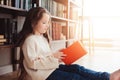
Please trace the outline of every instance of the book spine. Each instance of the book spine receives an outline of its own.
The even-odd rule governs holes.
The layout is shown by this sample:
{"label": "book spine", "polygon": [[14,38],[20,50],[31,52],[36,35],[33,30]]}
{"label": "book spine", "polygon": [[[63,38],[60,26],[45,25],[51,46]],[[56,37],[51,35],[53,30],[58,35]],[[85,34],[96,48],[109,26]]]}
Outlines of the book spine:
{"label": "book spine", "polygon": [[4,39],[0,39],[0,44],[2,42],[6,42],[8,40]]}
{"label": "book spine", "polygon": [[4,0],[0,0],[0,4],[3,5],[4,5]]}
{"label": "book spine", "polygon": [[0,34],[0,39],[3,39],[4,37],[4,35]]}
{"label": "book spine", "polygon": [[52,21],[52,39],[55,40],[55,22]]}

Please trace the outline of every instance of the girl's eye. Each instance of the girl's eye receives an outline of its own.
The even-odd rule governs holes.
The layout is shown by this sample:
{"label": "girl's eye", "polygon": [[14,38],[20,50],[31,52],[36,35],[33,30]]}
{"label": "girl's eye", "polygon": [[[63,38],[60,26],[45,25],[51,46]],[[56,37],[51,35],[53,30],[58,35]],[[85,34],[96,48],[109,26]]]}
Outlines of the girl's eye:
{"label": "girl's eye", "polygon": [[43,22],[43,24],[49,24],[49,22]]}

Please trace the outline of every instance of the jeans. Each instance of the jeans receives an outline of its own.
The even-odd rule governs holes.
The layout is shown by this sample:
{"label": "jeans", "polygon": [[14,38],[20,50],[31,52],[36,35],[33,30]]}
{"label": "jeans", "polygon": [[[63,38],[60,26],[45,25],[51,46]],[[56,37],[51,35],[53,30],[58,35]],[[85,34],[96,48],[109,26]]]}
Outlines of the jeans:
{"label": "jeans", "polygon": [[109,78],[110,74],[106,72],[99,72],[88,69],[85,68],[85,67],[75,64],[71,64],[73,65],[60,65],[59,68],[58,68],[45,80],[109,80]]}

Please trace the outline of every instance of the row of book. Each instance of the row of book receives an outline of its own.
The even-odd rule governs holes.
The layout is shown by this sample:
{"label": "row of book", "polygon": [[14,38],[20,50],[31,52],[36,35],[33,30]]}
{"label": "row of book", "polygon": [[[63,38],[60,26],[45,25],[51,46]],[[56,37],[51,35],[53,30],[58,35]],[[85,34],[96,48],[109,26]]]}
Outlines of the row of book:
{"label": "row of book", "polygon": [[3,5],[5,5],[18,8],[28,10],[32,7],[32,0],[0,0],[0,4]]}
{"label": "row of book", "polygon": [[[56,21],[52,21],[52,38],[53,40],[66,40],[67,39],[67,36],[69,39],[74,39],[75,38],[75,33],[76,33],[76,25],[72,23],[69,25],[69,28],[66,25],[65,23],[62,23],[62,22],[56,22]],[[67,33],[69,33],[68,35]],[[68,32],[68,31],[70,31]],[[68,30],[69,29],[69,30]],[[68,36],[69,35],[69,36]]]}
{"label": "row of book", "polygon": [[7,42],[7,39],[3,37],[5,36],[1,34],[0,35],[0,45],[4,45],[5,42]]}
{"label": "row of book", "polygon": [[70,14],[69,18],[73,20],[78,20],[79,19],[78,15],[79,17],[79,12],[81,12],[79,8],[74,7],[70,7]]}
{"label": "row of book", "polygon": [[74,39],[76,35],[76,25],[77,24],[71,23],[69,25],[69,39]]}
{"label": "row of book", "polygon": [[[41,6],[45,8],[54,16],[62,17],[63,18],[67,18],[67,6],[58,2],[57,2],[53,0],[39,0],[39,6]],[[30,0],[0,0],[0,4],[9,6],[18,8],[28,10],[29,10],[31,7],[32,9],[32,5],[34,1]],[[72,19],[77,20],[78,18],[78,8],[70,7],[70,19]],[[37,6],[35,5],[33,5],[33,7],[35,7]],[[80,12],[80,9],[79,10]]]}
{"label": "row of book", "polygon": [[[66,33],[67,29],[65,26],[61,25],[63,24],[59,22],[52,21],[52,39],[55,40],[61,40],[66,39],[67,35]],[[64,29],[65,27],[66,29]]]}
{"label": "row of book", "polygon": [[1,30],[0,28],[1,42],[1,44],[14,44],[15,42],[15,38],[17,35],[17,21],[15,19],[7,18],[0,18],[0,22],[1,28],[0,26]]}
{"label": "row of book", "polygon": [[10,6],[12,6],[12,0],[0,0],[0,4]]}
{"label": "row of book", "polygon": [[[57,2],[53,0],[41,0],[41,3],[39,3],[42,7],[46,8],[53,16],[59,16],[57,17],[67,18],[67,12],[68,14],[67,7],[67,6],[58,2]],[[74,20],[78,20],[79,12],[82,12],[79,10],[82,10],[77,7],[72,7],[71,5],[70,10],[69,15],[70,13],[69,18]]]}
{"label": "row of book", "polygon": [[67,16],[67,6],[63,4],[57,2],[53,0],[41,0],[41,4],[40,5],[45,8],[54,16],[63,17],[61,18],[66,18]]}

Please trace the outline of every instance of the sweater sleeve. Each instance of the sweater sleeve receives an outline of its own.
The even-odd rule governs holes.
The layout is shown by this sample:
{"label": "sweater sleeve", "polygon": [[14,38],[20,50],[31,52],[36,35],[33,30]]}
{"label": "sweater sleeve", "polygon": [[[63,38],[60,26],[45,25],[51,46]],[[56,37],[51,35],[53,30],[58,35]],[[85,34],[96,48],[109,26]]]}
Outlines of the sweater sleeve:
{"label": "sweater sleeve", "polygon": [[[45,55],[40,55],[38,56],[36,52],[36,47],[35,49],[36,46],[34,41],[33,40],[31,41],[30,39],[29,41],[25,41],[25,42],[22,47],[23,52],[25,60],[24,58],[24,60],[26,64],[27,67],[32,69],[36,69],[34,70],[39,69],[54,69],[58,67],[59,63],[58,59],[55,58],[51,55],[50,54],[45,56]],[[42,52],[40,53],[42,54]]]}

